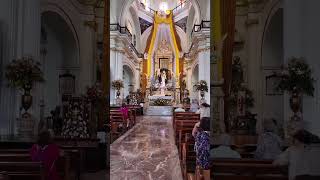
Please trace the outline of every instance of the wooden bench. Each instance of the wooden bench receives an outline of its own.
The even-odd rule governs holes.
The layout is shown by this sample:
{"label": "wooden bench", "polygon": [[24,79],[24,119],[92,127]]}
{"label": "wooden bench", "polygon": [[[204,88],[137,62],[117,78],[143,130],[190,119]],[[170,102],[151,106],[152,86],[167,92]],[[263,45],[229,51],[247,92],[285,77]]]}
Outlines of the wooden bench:
{"label": "wooden bench", "polygon": [[[55,164],[58,172],[65,180],[69,180],[70,179],[71,163],[70,157],[68,154],[64,154],[66,155],[59,157],[59,158]],[[32,162],[32,160],[29,153],[28,152],[24,153],[21,153],[25,150],[21,150],[18,154],[10,153],[9,154],[1,152],[0,155],[0,162]],[[0,170],[1,172],[1,168]]]}
{"label": "wooden bench", "polygon": [[227,162],[214,162],[213,160],[211,167],[211,178],[215,179],[228,180],[236,180],[240,179],[255,180],[288,180],[287,171],[288,170],[285,171],[281,168],[269,163],[249,162],[240,162],[236,159],[236,163],[231,161]]}
{"label": "wooden bench", "polygon": [[0,162],[0,171],[5,173],[9,178],[11,180],[45,180],[45,171],[42,163],[38,162]]}

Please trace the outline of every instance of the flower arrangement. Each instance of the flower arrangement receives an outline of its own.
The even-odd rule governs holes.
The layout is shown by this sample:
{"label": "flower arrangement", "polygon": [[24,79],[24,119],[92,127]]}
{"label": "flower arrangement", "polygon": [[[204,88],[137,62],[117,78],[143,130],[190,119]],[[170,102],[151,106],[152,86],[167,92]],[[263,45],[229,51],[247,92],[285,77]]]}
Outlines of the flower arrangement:
{"label": "flower arrangement", "polygon": [[98,84],[97,84],[93,85],[94,86],[88,88],[86,94],[86,95],[89,100],[89,101],[93,102],[98,100],[102,98],[102,90],[100,85]]}
{"label": "flower arrangement", "polygon": [[32,57],[23,57],[20,59],[13,60],[10,64],[9,63],[6,67],[5,77],[8,79],[9,83],[10,86],[19,88],[20,89],[32,88],[33,81],[34,82],[44,82],[43,73],[40,68],[41,64],[40,63],[35,61]]}
{"label": "flower arrangement", "polygon": [[64,114],[63,124],[62,131],[61,135],[66,138],[89,138],[89,134],[88,125],[89,118],[88,103],[85,102],[85,99],[81,99],[75,98],[70,101],[68,105],[66,106],[67,110]]}
{"label": "flower arrangement", "polygon": [[158,100],[157,98],[154,102],[154,105],[159,106],[166,106],[170,105],[171,100],[167,99],[158,98]]}
{"label": "flower arrangement", "polygon": [[119,90],[124,87],[123,81],[121,80],[115,80],[113,81],[112,82],[112,88],[117,89],[115,90]]}
{"label": "flower arrangement", "polygon": [[311,70],[308,64],[306,64],[305,60],[302,58],[291,58],[288,64],[288,67],[280,74],[281,78],[281,79],[277,87],[277,90],[287,91],[290,92],[297,91],[305,94],[309,96],[313,96],[314,92],[314,80],[311,76]]}
{"label": "flower arrangement", "polygon": [[197,92],[198,91],[203,91],[208,92],[208,86],[206,81],[205,80],[201,80],[196,84],[194,86]]}

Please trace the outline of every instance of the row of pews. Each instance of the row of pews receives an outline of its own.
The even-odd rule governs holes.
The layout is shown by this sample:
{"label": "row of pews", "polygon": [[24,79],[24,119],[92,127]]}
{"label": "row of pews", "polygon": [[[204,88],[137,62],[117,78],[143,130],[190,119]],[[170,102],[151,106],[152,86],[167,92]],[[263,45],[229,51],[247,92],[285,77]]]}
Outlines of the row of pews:
{"label": "row of pews", "polygon": [[120,112],[120,107],[114,107],[110,108],[110,117],[109,115],[110,121],[110,134],[111,142],[113,142],[122,135],[134,126],[136,123],[137,116],[142,115],[141,107],[139,106],[127,106],[129,110],[128,114],[129,118],[129,121],[126,120],[123,115],[121,111]]}
{"label": "row of pews", "polygon": [[[32,162],[28,149],[0,149],[0,180],[4,179],[5,180],[46,180],[45,174],[46,174],[43,164],[40,162]],[[59,175],[63,180],[80,179],[79,158],[79,152],[75,149],[72,150],[68,149],[63,149],[64,153],[59,158],[55,164]]]}
{"label": "row of pews", "polygon": [[[210,169],[208,170],[203,170],[196,166],[196,154],[194,150],[194,139],[192,136],[192,130],[194,126],[200,119],[199,115],[191,112],[175,112],[173,116],[173,126],[175,134],[176,142],[180,157],[180,161],[183,177],[186,180],[192,180],[194,179],[198,180],[202,179],[207,180],[211,179],[220,180],[288,180],[287,171],[287,167],[277,167],[273,165],[271,160],[259,160],[253,159],[253,153],[257,147],[251,144],[233,145],[232,148],[240,153],[242,158],[240,159],[212,159]],[[218,146],[219,145],[212,145],[211,149]]]}

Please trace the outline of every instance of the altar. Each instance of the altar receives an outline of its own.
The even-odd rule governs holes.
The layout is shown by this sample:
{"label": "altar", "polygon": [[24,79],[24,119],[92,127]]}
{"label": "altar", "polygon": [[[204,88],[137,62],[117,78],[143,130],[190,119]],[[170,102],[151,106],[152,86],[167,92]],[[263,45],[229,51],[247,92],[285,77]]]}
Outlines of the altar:
{"label": "altar", "polygon": [[172,115],[173,107],[173,102],[174,98],[171,96],[154,95],[148,97],[149,101],[149,105],[146,112],[147,115],[156,116],[170,116]]}

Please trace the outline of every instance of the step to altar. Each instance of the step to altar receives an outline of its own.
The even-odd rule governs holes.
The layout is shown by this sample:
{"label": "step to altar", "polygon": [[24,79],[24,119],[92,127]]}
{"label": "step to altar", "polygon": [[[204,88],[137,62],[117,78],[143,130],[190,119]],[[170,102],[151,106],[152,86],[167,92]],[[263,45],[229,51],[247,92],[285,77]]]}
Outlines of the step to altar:
{"label": "step to altar", "polygon": [[172,116],[173,114],[173,107],[171,106],[149,106],[147,109],[146,115],[155,116]]}

